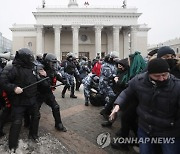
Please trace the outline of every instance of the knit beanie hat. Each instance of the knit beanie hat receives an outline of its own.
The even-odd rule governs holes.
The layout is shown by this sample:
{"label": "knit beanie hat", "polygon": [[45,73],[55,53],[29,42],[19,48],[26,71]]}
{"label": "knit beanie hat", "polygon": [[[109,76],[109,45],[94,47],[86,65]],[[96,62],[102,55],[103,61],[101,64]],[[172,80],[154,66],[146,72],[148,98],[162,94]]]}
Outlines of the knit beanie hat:
{"label": "knit beanie hat", "polygon": [[148,64],[148,72],[149,74],[160,73],[169,72],[170,70],[168,63],[167,64],[166,60],[159,58],[155,58],[157,59],[152,59]]}
{"label": "knit beanie hat", "polygon": [[176,56],[175,51],[171,48],[169,46],[165,46],[160,48],[159,49],[157,52],[157,58],[161,58],[163,56],[167,54],[171,54],[175,56]]}

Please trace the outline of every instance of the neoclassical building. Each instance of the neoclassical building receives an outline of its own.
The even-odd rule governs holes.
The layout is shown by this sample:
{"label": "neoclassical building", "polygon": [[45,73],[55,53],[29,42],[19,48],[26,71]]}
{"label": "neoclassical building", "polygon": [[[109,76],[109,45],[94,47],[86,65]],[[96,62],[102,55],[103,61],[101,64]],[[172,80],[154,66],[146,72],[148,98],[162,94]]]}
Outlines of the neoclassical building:
{"label": "neoclassical building", "polygon": [[137,8],[129,8],[125,6],[117,8],[98,8],[89,6],[79,7],[76,0],[70,0],[67,7],[50,7],[43,5],[39,8],[33,14],[36,20],[36,24],[32,25],[24,25],[14,24],[11,29],[13,38],[13,50],[14,52],[20,48],[25,47],[30,47],[35,54],[52,53],[56,55],[59,60],[63,59],[68,52],[73,52],[76,57],[86,56],[92,59],[98,55],[103,56],[111,51],[117,51],[120,58],[128,57],[128,55],[136,51],[140,51],[144,57],[147,53],[147,34],[150,28],[147,27],[147,25],[142,25],[138,24],[138,19],[142,13],[137,13]]}

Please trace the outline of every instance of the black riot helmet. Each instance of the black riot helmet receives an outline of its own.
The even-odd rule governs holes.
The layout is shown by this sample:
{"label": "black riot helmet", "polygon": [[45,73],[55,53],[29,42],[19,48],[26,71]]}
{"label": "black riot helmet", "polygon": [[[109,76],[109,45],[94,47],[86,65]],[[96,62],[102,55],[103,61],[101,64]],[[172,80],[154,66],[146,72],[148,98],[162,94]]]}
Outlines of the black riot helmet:
{"label": "black riot helmet", "polygon": [[73,61],[75,58],[74,54],[71,52],[70,52],[66,55],[66,59],[69,61]]}
{"label": "black riot helmet", "polygon": [[92,87],[96,88],[95,87],[97,88],[99,84],[99,77],[95,75],[93,75],[92,78]]}
{"label": "black riot helmet", "polygon": [[36,54],[36,60],[41,63],[42,63],[43,59],[43,55],[42,54],[38,54],[37,56]]}
{"label": "black riot helmet", "polygon": [[114,63],[115,61],[114,60],[119,57],[116,55],[119,54],[115,51],[111,51],[113,52],[108,53],[105,57],[104,61],[108,63]]}
{"label": "black riot helmet", "polygon": [[14,59],[13,64],[17,64],[21,66],[21,67],[32,68],[34,65],[34,58],[33,53],[30,49],[26,48],[23,48],[19,49],[17,52],[16,50],[16,54]]}
{"label": "black riot helmet", "polygon": [[104,59],[105,62],[109,62],[110,56],[110,54],[107,54]]}
{"label": "black riot helmet", "polygon": [[47,69],[57,70],[57,59],[55,55],[50,53],[47,53],[45,57],[44,56],[44,61],[45,67],[49,68]]}
{"label": "black riot helmet", "polygon": [[82,60],[87,61],[88,61],[88,59],[85,55],[84,57],[83,55]]}

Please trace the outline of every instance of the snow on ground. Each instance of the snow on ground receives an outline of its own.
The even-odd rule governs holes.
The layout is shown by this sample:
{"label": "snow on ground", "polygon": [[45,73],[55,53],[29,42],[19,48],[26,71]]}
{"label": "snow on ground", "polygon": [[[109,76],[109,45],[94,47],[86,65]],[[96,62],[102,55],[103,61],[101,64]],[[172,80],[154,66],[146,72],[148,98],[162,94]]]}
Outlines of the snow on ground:
{"label": "snow on ground", "polygon": [[[19,139],[19,146],[17,150],[16,148],[16,154],[68,154],[69,152],[66,148],[66,147],[62,145],[60,141],[49,133],[48,133],[44,130],[41,127],[39,130],[39,141],[40,142],[36,143],[32,140],[27,137],[28,132],[27,129],[22,128],[21,133]],[[15,153],[11,153],[8,148],[8,132],[4,137],[0,138],[0,154],[13,154]]]}

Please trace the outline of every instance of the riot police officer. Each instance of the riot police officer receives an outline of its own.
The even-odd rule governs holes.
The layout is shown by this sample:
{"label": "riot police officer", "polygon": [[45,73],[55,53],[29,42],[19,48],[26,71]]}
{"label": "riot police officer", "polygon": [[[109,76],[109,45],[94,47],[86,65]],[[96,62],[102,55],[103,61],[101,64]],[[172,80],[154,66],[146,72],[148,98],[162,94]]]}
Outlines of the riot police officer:
{"label": "riot police officer", "polygon": [[[51,91],[56,89],[52,88],[51,87],[51,86],[55,86],[57,80],[65,84],[66,84],[62,77],[60,75],[57,70],[57,60],[56,56],[50,53],[47,53],[43,61],[44,67],[38,66],[38,71],[40,75],[41,80],[42,79],[46,77],[49,77],[49,80],[46,80],[38,84],[38,101],[41,108],[42,103],[44,102],[49,106],[51,107],[54,119],[55,119],[55,128],[59,131],[67,131],[65,127],[63,126],[60,113],[60,107],[56,101],[53,92]],[[45,73],[44,71],[45,69]]]}
{"label": "riot police officer", "polygon": [[62,98],[66,97],[65,96],[66,91],[70,85],[71,94],[70,92],[70,98],[76,98],[78,97],[74,95],[75,85],[74,81],[74,77],[79,78],[79,72],[76,66],[73,61],[75,57],[74,57],[73,53],[69,53],[65,56],[67,57],[65,61],[63,62],[62,62],[61,66],[64,73],[63,73],[65,77],[67,80],[67,82],[68,84],[64,86],[62,93]]}
{"label": "riot police officer", "polygon": [[118,57],[112,52],[105,56],[104,63],[102,66],[101,71],[101,73],[99,81],[99,86],[100,94],[104,96],[105,98],[105,105],[104,109],[100,112],[101,116],[102,114],[106,119],[111,112],[112,107],[113,109],[113,103],[115,99],[116,95],[113,90],[114,80],[115,75],[116,77],[117,71],[117,67],[116,67],[114,59]]}
{"label": "riot police officer", "polygon": [[[4,136],[6,134],[3,132],[3,128],[5,124],[9,119],[11,112],[11,105],[10,100],[8,94],[5,90],[2,89],[2,86],[0,89],[0,109],[2,109],[1,113],[0,114],[0,137]],[[11,64],[7,64],[3,69],[4,69],[3,74],[4,75],[9,73],[9,72],[12,68],[12,62]]]}
{"label": "riot police officer", "polygon": [[29,129],[29,138],[36,140],[38,139],[38,129],[40,116],[39,111],[36,94],[37,96],[37,85],[34,85],[27,88],[23,88],[30,85],[36,82],[38,80],[37,79],[32,70],[33,66],[34,57],[32,51],[26,48],[22,48],[17,51],[15,57],[13,61],[13,65],[12,69],[8,73],[2,72],[0,80],[2,88],[10,95],[12,99],[10,100],[12,105],[12,122],[9,134],[9,149],[14,151],[15,153],[15,151],[18,146],[18,141],[22,123],[22,120],[25,112],[29,113],[31,117],[31,121]]}

